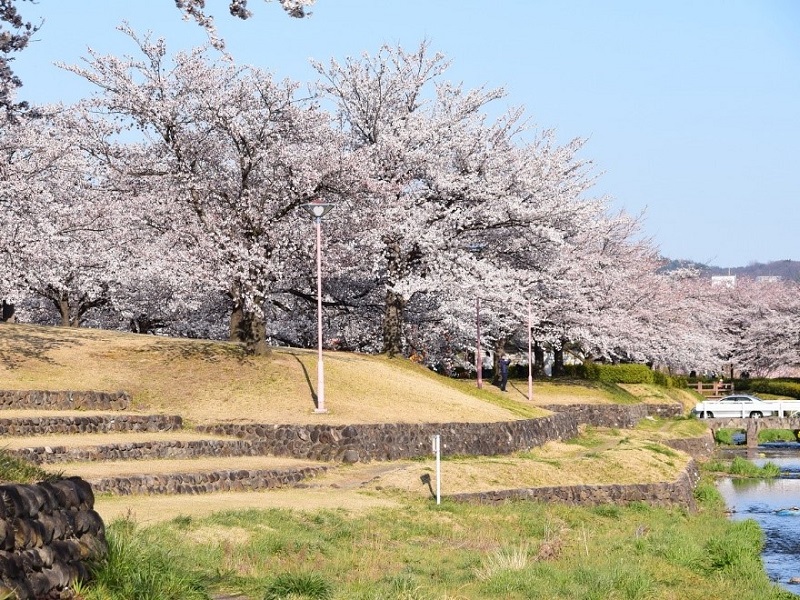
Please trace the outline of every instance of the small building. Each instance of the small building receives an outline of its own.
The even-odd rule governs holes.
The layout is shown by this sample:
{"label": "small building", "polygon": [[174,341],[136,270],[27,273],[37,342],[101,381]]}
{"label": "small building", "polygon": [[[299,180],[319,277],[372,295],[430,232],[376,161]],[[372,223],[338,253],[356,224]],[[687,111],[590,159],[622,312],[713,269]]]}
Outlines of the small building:
{"label": "small building", "polygon": [[724,286],[729,288],[733,288],[736,284],[736,275],[722,275],[718,276],[711,276],[711,286]]}

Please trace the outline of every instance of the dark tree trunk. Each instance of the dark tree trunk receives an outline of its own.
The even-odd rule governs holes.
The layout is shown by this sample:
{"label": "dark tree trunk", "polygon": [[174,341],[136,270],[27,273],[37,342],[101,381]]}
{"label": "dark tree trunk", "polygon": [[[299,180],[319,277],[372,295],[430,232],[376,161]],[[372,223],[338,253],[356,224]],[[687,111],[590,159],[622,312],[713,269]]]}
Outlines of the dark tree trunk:
{"label": "dark tree trunk", "polygon": [[73,324],[70,319],[70,305],[68,296],[61,295],[53,299],[53,303],[59,312],[60,318],[60,327],[69,327]]}
{"label": "dark tree trunk", "polygon": [[8,303],[4,300],[2,302],[2,312],[0,316],[0,322],[15,322],[15,305]]}
{"label": "dark tree trunk", "polygon": [[564,352],[563,347],[558,347],[553,350],[554,355],[554,359],[552,371],[552,375],[555,377],[559,377],[565,375],[564,362]]}
{"label": "dark tree trunk", "polygon": [[144,334],[155,334],[157,330],[164,327],[165,323],[162,319],[150,317],[143,313],[130,319],[129,324],[130,329],[133,333]]}
{"label": "dark tree trunk", "polygon": [[244,344],[247,353],[251,355],[266,355],[270,353],[270,348],[266,340],[266,331],[264,319],[244,310],[244,307],[239,303],[235,303],[234,308],[231,314],[230,325],[230,340]]}
{"label": "dark tree trunk", "polygon": [[534,375],[542,375],[544,372],[544,350],[539,342],[535,342],[532,349],[533,353],[534,360],[533,371]]}
{"label": "dark tree trunk", "polygon": [[386,296],[383,329],[383,352],[392,357],[403,354],[403,334],[404,312],[406,302],[404,298],[400,295],[388,289]]}

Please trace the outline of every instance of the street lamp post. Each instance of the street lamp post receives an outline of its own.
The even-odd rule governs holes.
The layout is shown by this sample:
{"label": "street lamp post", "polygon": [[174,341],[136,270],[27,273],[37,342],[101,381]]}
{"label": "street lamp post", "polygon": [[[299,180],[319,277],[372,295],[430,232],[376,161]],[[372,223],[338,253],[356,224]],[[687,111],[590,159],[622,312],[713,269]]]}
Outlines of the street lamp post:
{"label": "street lamp post", "polygon": [[476,350],[476,358],[477,388],[482,388],[482,376],[483,358],[481,348],[480,313],[480,297],[476,297],[476,329],[477,333]]}
{"label": "street lamp post", "polygon": [[317,277],[317,311],[318,315],[317,332],[318,341],[317,386],[317,405],[314,411],[316,413],[326,413],[324,387],[324,375],[322,342],[322,304],[321,245],[321,225],[322,217],[326,214],[333,208],[332,204],[317,201],[301,205],[314,219],[316,226],[316,255]]}
{"label": "street lamp post", "polygon": [[[477,388],[482,388],[482,375],[483,359],[481,347],[480,314],[480,297],[476,293],[476,350],[475,363],[477,380]],[[485,244],[478,243],[468,246],[466,249],[471,253],[477,257],[485,247]]]}
{"label": "street lamp post", "polygon": [[528,401],[532,403],[533,395],[533,379],[532,372],[533,374],[532,355],[532,312],[530,299],[528,301]]}

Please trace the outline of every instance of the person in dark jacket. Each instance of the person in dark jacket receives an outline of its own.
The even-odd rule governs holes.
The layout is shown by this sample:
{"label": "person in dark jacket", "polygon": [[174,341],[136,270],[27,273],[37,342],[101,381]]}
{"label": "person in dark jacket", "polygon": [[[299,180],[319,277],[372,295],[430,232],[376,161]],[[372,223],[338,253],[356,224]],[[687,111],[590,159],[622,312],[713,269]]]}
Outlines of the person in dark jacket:
{"label": "person in dark jacket", "polygon": [[508,371],[510,363],[510,359],[505,355],[499,360],[500,383],[500,387],[501,391],[505,392],[508,378]]}

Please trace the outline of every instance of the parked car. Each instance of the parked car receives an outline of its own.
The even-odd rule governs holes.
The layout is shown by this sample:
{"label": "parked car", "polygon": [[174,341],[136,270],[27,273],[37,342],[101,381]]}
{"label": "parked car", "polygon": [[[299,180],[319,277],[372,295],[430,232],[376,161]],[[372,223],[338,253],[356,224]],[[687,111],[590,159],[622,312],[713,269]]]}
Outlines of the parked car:
{"label": "parked car", "polygon": [[717,400],[708,400],[698,403],[693,410],[693,414],[701,418],[730,418],[745,417],[756,418],[777,415],[777,406],[773,403],[769,403],[755,396],[743,394],[733,394]]}

